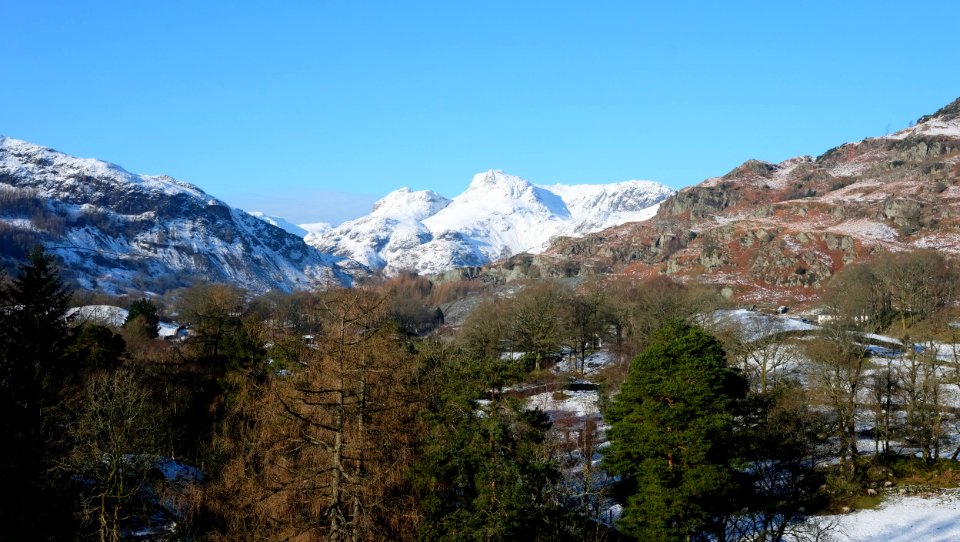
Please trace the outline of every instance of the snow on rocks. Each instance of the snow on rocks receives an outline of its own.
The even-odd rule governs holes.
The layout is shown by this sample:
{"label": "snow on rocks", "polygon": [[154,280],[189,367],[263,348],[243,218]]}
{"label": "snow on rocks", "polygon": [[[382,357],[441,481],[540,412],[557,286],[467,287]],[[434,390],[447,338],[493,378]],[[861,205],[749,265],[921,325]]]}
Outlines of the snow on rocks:
{"label": "snow on rocks", "polygon": [[125,322],[129,314],[127,310],[119,307],[108,305],[85,305],[87,306],[74,307],[67,310],[66,315],[68,319],[74,323],[86,323],[86,322],[113,327],[121,327]]}
{"label": "snow on rocks", "polygon": [[859,219],[850,219],[828,228],[827,231],[844,235],[850,235],[864,241],[871,241],[875,243],[889,242],[893,242],[897,241],[898,237],[896,230],[881,222],[861,218]]}
{"label": "snow on rocks", "polygon": [[883,137],[887,139],[901,140],[913,135],[934,136],[960,137],[960,119],[945,120],[941,118],[937,118],[897,132]]}
{"label": "snow on rocks", "polygon": [[303,239],[239,210],[230,207],[195,186],[164,175],[153,176],[133,174],[116,165],[99,160],[73,157],[35,144],[0,136],[0,190],[19,190],[22,197],[41,205],[51,216],[63,218],[56,227],[40,226],[34,218],[29,226],[20,223],[16,215],[0,216],[0,224],[15,229],[36,231],[37,241],[65,262],[68,273],[82,287],[116,294],[143,288],[160,291],[189,284],[194,279],[234,283],[257,293],[272,290],[291,291],[335,283],[348,284],[353,280],[347,272],[366,273],[353,263],[322,253],[304,243]]}

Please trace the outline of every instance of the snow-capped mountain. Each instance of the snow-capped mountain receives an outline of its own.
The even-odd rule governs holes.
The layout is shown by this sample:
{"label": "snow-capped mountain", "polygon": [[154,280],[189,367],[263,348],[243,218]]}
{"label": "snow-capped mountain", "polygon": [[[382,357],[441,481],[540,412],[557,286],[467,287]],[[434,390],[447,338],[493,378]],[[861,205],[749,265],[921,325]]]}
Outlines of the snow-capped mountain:
{"label": "snow-capped mountain", "polygon": [[281,217],[266,214],[260,211],[247,211],[250,215],[258,218],[274,226],[282,229],[301,238],[310,233],[308,229],[292,223]]}
{"label": "snow-capped mountain", "polygon": [[374,204],[372,212],[368,215],[345,223],[333,229],[307,235],[305,241],[323,251],[350,258],[373,269],[380,269],[386,267],[405,252],[430,241],[433,235],[421,221],[445,208],[451,201],[432,191],[413,191],[403,188],[391,193]]}
{"label": "snow-capped mountain", "polygon": [[0,257],[7,266],[24,255],[37,242],[62,258],[66,274],[84,287],[110,291],[134,289],[161,291],[197,280],[232,283],[260,292],[272,289],[289,290],[322,284],[350,282],[341,265],[356,266],[351,262],[325,254],[304,243],[302,239],[249,214],[230,207],[191,184],[165,176],[135,175],[116,165],[93,159],[78,158],[27,142],[0,136]]}
{"label": "snow-capped mountain", "polygon": [[656,212],[656,205],[672,193],[668,187],[649,181],[630,181],[605,185],[539,186],[501,171],[492,170],[475,176],[466,191],[451,200],[429,191],[411,191],[405,188],[392,193],[376,203],[371,214],[343,224],[326,232],[308,235],[306,241],[323,251],[350,258],[375,269],[384,269],[389,273],[407,270],[423,273],[435,273],[459,267],[483,265],[500,258],[523,252],[540,253],[556,236],[581,235],[625,222],[648,219]]}

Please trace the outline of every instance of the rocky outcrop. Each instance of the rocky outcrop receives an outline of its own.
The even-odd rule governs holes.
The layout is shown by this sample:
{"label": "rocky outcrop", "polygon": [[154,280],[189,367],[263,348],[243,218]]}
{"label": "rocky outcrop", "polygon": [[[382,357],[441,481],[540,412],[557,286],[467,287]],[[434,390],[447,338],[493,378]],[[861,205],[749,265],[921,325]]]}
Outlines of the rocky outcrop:
{"label": "rocky outcrop", "polygon": [[678,218],[701,219],[721,212],[739,203],[740,195],[734,188],[734,183],[726,182],[716,186],[697,186],[685,189],[673,195],[661,204],[657,217],[663,219],[673,217]]}
{"label": "rocky outcrop", "polygon": [[800,157],[776,164],[750,160],[726,174],[680,191],[662,203],[655,219],[605,230],[576,239],[562,238],[532,261],[527,274],[559,276],[568,273],[628,273],[646,276],[661,274],[713,283],[739,301],[793,305],[815,297],[814,293],[847,264],[868,259],[883,250],[906,250],[932,247],[949,254],[960,254],[960,99],[907,129],[888,136],[841,145],[816,158]]}

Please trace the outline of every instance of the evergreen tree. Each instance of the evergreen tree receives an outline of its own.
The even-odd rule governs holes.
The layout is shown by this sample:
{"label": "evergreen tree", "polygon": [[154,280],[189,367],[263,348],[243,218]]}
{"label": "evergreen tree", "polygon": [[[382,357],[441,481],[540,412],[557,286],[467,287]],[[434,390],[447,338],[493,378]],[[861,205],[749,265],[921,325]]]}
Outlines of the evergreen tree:
{"label": "evergreen tree", "polygon": [[0,507],[0,522],[4,527],[0,539],[43,539],[57,524],[45,515],[53,514],[57,507],[54,499],[58,493],[51,487],[48,472],[59,452],[56,440],[59,434],[61,395],[64,380],[69,374],[63,356],[69,339],[65,314],[71,291],[63,285],[52,258],[37,246],[19,270],[18,277],[0,287],[0,442],[0,486],[17,498],[8,506]]}
{"label": "evergreen tree", "polygon": [[559,469],[546,450],[545,438],[551,422],[544,412],[537,410],[524,410],[519,402],[498,400],[481,407],[475,400],[483,390],[483,374],[456,361],[449,361],[438,371],[441,384],[425,417],[427,433],[422,444],[420,458],[411,474],[423,515],[419,534],[420,539],[433,541],[562,540],[570,538],[569,515],[558,502]]}
{"label": "evergreen tree", "polygon": [[746,394],[746,382],[736,371],[726,366],[724,351],[719,341],[699,328],[677,321],[671,321],[654,333],[650,345],[632,362],[628,379],[604,416],[611,424],[609,435],[612,445],[605,453],[604,463],[609,472],[623,477],[630,485],[619,527],[627,533],[647,541],[689,540],[707,536],[717,540],[725,540],[725,518],[739,507],[737,496],[741,477],[736,469],[737,457],[734,441],[734,423],[738,406]]}
{"label": "evergreen tree", "polygon": [[127,318],[124,323],[124,327],[138,324],[148,338],[157,338],[159,334],[159,323],[160,321],[156,306],[150,301],[145,298],[143,298],[134,302],[129,308]]}

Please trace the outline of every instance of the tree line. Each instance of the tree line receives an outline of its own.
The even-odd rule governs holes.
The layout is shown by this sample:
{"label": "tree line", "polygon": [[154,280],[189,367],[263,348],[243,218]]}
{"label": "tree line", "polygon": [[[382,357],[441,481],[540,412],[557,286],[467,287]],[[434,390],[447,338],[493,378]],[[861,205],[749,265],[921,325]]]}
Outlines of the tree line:
{"label": "tree line", "polygon": [[[832,319],[803,341],[771,329],[728,328],[703,319],[724,303],[712,288],[660,278],[639,283],[626,278],[599,277],[575,286],[561,281],[535,281],[508,295],[487,294],[474,285],[436,286],[422,277],[406,276],[355,288],[254,296],[229,285],[201,284],[176,292],[171,301],[136,299],[121,330],[64,318],[71,299],[51,257],[36,249],[13,277],[0,280],[0,399],[2,403],[0,480],[18,499],[0,511],[0,540],[125,540],[163,520],[176,529],[152,535],[159,540],[749,540],[815,539],[823,533],[803,519],[810,511],[828,509],[872,485],[897,456],[894,443],[916,447],[928,464],[936,463],[956,421],[944,390],[958,383],[956,366],[933,354],[937,342],[953,338],[954,267],[934,252],[882,255],[872,263],[847,267],[824,296]],[[593,485],[593,461],[579,462],[580,483],[571,483],[564,438],[590,459],[603,429],[589,423],[573,429],[497,389],[537,376],[566,348],[582,376],[588,356],[602,346],[620,361],[593,378],[600,383],[607,439],[602,468],[616,476],[609,484]],[[897,332],[903,346],[900,357],[873,358],[864,332]],[[162,310],[190,323],[189,338],[181,342],[156,338]],[[471,298],[478,302],[454,334],[445,329],[444,301]],[[158,457],[197,467],[197,478],[174,483],[158,472]],[[624,508],[615,531],[598,522],[600,509],[615,502]],[[876,444],[873,458],[857,447],[867,420]]]}

